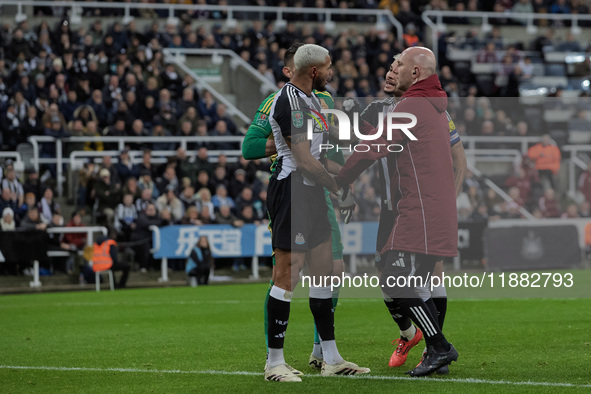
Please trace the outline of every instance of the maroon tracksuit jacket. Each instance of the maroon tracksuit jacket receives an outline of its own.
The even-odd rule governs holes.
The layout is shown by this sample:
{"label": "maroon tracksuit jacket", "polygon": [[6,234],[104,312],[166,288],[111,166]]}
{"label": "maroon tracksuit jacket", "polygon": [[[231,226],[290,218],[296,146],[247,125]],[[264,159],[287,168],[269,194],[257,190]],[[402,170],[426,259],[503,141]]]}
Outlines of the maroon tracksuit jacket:
{"label": "maroon tracksuit jacket", "polygon": [[[361,173],[377,160],[391,154],[388,161],[389,167],[391,193],[397,203],[398,214],[387,243],[382,252],[393,250],[447,257],[457,256],[458,235],[456,201],[452,160],[450,147],[448,122],[445,112],[447,105],[447,96],[441,87],[438,76],[434,75],[415,84],[404,95],[393,111],[411,113],[417,117],[417,125],[409,129],[418,140],[412,141],[401,131],[393,130],[391,141],[386,139],[386,126],[382,137],[378,140],[362,142],[367,145],[378,144],[399,144],[404,146],[403,152],[389,153],[387,149],[375,147],[367,152],[356,152],[349,158],[337,177],[337,182],[343,186],[351,184]],[[361,131],[372,134],[376,131]],[[398,119],[402,124],[405,119]]]}

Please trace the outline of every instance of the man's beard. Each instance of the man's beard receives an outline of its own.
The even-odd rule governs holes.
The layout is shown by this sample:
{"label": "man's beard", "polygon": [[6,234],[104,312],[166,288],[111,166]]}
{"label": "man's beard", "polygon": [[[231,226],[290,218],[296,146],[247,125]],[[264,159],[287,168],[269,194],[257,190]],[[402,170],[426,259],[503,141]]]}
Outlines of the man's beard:
{"label": "man's beard", "polygon": [[313,81],[313,89],[319,91],[326,91],[326,86],[328,82],[327,80],[323,85],[321,81],[321,80],[315,78]]}

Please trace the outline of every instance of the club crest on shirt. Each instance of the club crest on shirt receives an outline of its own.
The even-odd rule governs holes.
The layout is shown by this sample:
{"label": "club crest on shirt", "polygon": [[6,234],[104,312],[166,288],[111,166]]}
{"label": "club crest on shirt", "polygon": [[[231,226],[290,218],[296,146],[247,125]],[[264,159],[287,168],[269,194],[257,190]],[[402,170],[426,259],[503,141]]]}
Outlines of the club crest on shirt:
{"label": "club crest on shirt", "polygon": [[268,117],[266,114],[260,113],[257,118],[256,123],[258,126],[265,127],[268,123]]}
{"label": "club crest on shirt", "polygon": [[304,119],[303,112],[301,111],[292,111],[292,122],[293,126],[297,128],[301,128],[302,127],[304,123]]}
{"label": "club crest on shirt", "polygon": [[302,245],[306,242],[305,241],[304,237],[302,233],[298,233],[295,238],[295,243],[298,245]]}

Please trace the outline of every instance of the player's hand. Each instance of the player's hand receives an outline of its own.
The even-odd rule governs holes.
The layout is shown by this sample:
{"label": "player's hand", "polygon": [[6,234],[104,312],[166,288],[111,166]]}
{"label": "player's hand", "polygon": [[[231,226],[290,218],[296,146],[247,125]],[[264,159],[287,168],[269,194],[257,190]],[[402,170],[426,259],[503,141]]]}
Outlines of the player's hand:
{"label": "player's hand", "polygon": [[348,98],[344,100],[343,104],[343,108],[346,113],[349,114],[360,109],[360,106],[355,99],[351,98]]}
{"label": "player's hand", "polygon": [[349,224],[352,219],[354,211],[356,207],[355,200],[352,193],[349,188],[344,189],[342,188],[336,193],[338,208],[339,208],[345,224]]}

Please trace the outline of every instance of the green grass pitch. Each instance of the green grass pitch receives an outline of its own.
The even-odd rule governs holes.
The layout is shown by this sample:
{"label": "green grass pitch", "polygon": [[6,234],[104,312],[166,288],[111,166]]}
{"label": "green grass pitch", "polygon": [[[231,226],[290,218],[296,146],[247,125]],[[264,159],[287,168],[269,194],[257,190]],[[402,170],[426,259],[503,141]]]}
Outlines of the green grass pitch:
{"label": "green grass pitch", "polygon": [[452,364],[450,376],[411,380],[403,373],[418,364],[424,341],[411,351],[405,366],[395,369],[388,368],[387,364],[394,347],[389,344],[398,335],[393,322],[380,299],[342,299],[336,311],[336,334],[340,352],[346,359],[373,369],[370,377],[323,378],[306,368],[313,337],[312,319],[306,299],[293,300],[286,342],[286,361],[306,373],[303,383],[286,383],[264,382],[262,374],[265,356],[262,310],[266,284],[171,288],[92,292],[51,293],[0,296],[0,391],[4,393],[77,393],[154,392],[159,393],[212,392],[419,392],[591,392],[591,299],[564,299],[450,300],[445,332],[460,354],[458,362]]}

